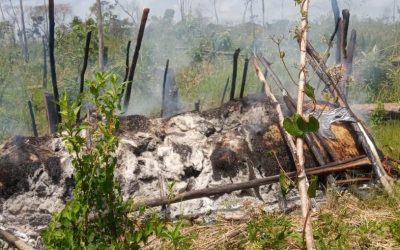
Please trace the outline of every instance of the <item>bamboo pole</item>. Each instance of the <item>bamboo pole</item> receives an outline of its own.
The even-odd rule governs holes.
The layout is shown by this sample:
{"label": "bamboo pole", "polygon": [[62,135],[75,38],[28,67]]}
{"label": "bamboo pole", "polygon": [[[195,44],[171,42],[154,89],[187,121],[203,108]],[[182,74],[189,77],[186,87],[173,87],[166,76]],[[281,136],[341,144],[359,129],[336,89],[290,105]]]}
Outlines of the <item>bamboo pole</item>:
{"label": "bamboo pole", "polygon": [[[89,49],[92,31],[89,31],[86,36],[86,41],[84,51],[84,57],[83,66],[80,75],[80,86],[79,93],[81,96],[84,90],[84,81],[85,73],[87,68],[89,55]],[[79,110],[77,114],[76,121],[78,123],[80,118],[81,108],[79,108]],[[79,102],[79,106],[81,106],[81,99]]]}
{"label": "bamboo pole", "polygon": [[126,112],[128,108],[130,100],[132,86],[132,82],[134,77],[136,67],[139,56],[139,53],[141,46],[142,41],[147,20],[150,9],[146,8],[143,11],[141,22],[138,33],[137,40],[131,65],[129,72],[128,79],[127,78],[128,81],[126,89],[124,102],[123,107],[123,111]]}
{"label": "bamboo pole", "polygon": [[[304,220],[304,234],[305,238],[306,246],[308,250],[315,249],[315,245],[314,240],[311,222],[309,213],[311,213],[310,199],[309,199],[307,191],[308,191],[307,178],[304,167],[305,160],[304,157],[304,142],[302,137],[296,137],[296,144],[298,160],[299,164],[297,169],[298,175],[298,187],[300,195],[301,203],[302,216]],[[308,20],[309,0],[304,0],[301,4],[301,17],[300,38],[300,68],[298,89],[297,108],[297,114],[303,117],[303,112],[304,90],[306,82],[306,51],[308,35]]]}

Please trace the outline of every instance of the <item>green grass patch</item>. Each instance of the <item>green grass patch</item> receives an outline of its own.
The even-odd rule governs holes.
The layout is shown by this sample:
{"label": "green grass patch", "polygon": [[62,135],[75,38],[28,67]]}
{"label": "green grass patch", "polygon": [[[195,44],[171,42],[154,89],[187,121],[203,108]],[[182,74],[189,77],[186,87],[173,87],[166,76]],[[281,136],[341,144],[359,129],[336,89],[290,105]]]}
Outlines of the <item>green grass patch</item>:
{"label": "green grass patch", "polygon": [[371,129],[374,137],[378,145],[383,151],[386,154],[396,159],[400,159],[400,120],[390,120],[375,126],[372,126]]}

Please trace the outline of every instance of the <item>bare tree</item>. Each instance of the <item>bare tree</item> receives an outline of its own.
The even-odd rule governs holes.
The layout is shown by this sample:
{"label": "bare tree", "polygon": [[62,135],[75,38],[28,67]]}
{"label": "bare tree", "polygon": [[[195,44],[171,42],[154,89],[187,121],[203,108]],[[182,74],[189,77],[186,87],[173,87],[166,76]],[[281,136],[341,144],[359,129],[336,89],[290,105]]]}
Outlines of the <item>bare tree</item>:
{"label": "bare tree", "polygon": [[119,0],[114,0],[116,5],[119,6],[122,11],[127,15],[128,15],[132,22],[134,26],[137,26],[137,13],[135,17],[135,15],[136,9],[137,11],[137,6],[136,1],[133,1],[134,8],[130,7],[129,8],[130,9],[132,9],[132,11],[128,11],[128,8],[120,3]]}
{"label": "bare tree", "polygon": [[7,19],[5,17],[3,8],[1,4],[1,0],[0,2],[0,11],[2,18],[3,22],[4,21]]}
{"label": "bare tree", "polygon": [[21,18],[22,27],[23,45],[23,49],[24,59],[27,64],[29,62],[29,58],[28,45],[26,33],[25,24],[24,11],[23,7],[22,0],[20,0],[20,4]]}
{"label": "bare tree", "polygon": [[217,0],[212,0],[213,5],[214,13],[216,19],[216,23],[219,24],[219,19],[217,9]]}
{"label": "bare tree", "polygon": [[103,21],[101,5],[101,0],[96,0],[97,6],[97,24],[98,28],[99,50],[99,69],[102,73],[104,70],[104,38]]}
{"label": "bare tree", "polygon": [[262,4],[262,25],[265,29],[265,0],[261,0]]}
{"label": "bare tree", "polygon": [[179,9],[181,14],[181,19],[184,23],[186,21],[187,17],[191,18],[192,4],[192,0],[178,0]]}

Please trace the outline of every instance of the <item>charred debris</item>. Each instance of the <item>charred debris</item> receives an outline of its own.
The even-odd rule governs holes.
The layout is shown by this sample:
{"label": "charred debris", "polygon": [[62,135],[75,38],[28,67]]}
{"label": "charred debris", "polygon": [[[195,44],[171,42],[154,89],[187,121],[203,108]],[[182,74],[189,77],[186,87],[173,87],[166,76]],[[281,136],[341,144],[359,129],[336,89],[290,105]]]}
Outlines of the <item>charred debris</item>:
{"label": "charred debris", "polygon": [[[206,197],[218,197],[228,193],[250,190],[250,194],[262,198],[259,187],[278,182],[282,171],[294,181],[297,175],[295,168],[297,158],[292,136],[282,127],[283,117],[296,113],[296,102],[290,95],[267,59],[261,53],[255,53],[245,60],[245,68],[239,95],[235,94],[239,52],[239,48],[233,53],[233,73],[221,87],[221,107],[201,112],[201,102],[194,103],[193,111],[182,112],[179,108],[179,98],[174,71],[169,60],[166,61],[164,77],[160,80],[162,88],[161,118],[149,118],[138,115],[122,115],[120,133],[122,149],[131,152],[121,154],[124,167],[134,169],[135,181],[123,183],[127,195],[141,196],[141,204],[151,207],[163,206]],[[338,185],[345,185],[378,181],[390,194],[392,182],[390,160],[386,158],[376,146],[366,127],[354,113],[348,103],[347,97],[349,77],[352,73],[352,64],[357,35],[356,31],[352,30],[349,40],[347,35],[350,15],[348,10],[343,10],[342,17],[335,12],[336,24],[327,51],[333,46],[333,39],[337,37],[336,62],[341,69],[339,77],[326,64],[327,58],[315,50],[311,43],[307,43],[307,59],[313,70],[325,85],[327,91],[337,102],[333,103],[321,102],[306,104],[308,111],[316,113],[320,124],[319,132],[305,134],[306,170],[307,176],[318,176],[319,180]],[[0,147],[0,195],[5,202],[17,193],[30,191],[32,185],[30,175],[37,175],[39,169],[46,174],[53,186],[63,182],[63,189],[57,195],[66,200],[73,186],[73,181],[62,168],[62,145],[54,142],[54,137],[48,135],[43,137],[37,136],[34,112],[31,110],[32,126],[35,137],[29,138],[16,137]],[[59,122],[59,108],[52,100],[58,100],[58,93],[54,57],[54,1],[49,1],[50,36],[49,40],[51,72],[54,94],[45,94],[45,101],[50,135],[54,133]],[[124,113],[128,110],[131,88],[149,10],[144,9],[131,65],[129,59],[130,40],[127,46],[125,79],[128,83],[121,101]],[[181,163],[180,176],[187,183],[172,198],[165,195],[164,179],[174,179],[175,175],[168,168],[177,162]],[[264,92],[244,97],[243,95],[246,84],[247,69],[253,63]],[[91,33],[87,33],[84,61],[80,77],[80,93],[84,92],[84,80],[89,54]],[[1,237],[21,250],[22,243],[8,232],[1,229]],[[168,144],[179,159],[167,159],[158,152]],[[34,186],[41,197],[51,196],[44,187]],[[272,83],[282,91],[283,95],[276,97],[271,90]],[[202,184],[191,183],[198,178],[210,178]],[[152,197],[142,190],[140,185],[153,191]],[[45,225],[49,219],[48,214],[37,225]],[[91,118],[89,114],[82,118],[79,111],[77,121]],[[225,102],[228,87],[230,91],[229,101]],[[244,174],[248,179],[238,178],[239,173]],[[153,196],[159,186],[159,197]],[[154,173],[145,172],[154,168]],[[133,157],[131,162],[125,157]]]}

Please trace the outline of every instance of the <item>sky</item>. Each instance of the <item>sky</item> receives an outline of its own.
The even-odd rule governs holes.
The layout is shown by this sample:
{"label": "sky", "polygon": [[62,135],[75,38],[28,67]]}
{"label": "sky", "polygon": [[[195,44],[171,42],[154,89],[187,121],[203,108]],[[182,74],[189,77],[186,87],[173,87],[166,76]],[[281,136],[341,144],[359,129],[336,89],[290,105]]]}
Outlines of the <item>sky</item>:
{"label": "sky", "polygon": [[[385,17],[393,20],[393,13],[395,13],[395,21],[400,18],[398,11],[393,12],[395,6],[400,7],[400,0],[338,0],[341,9],[348,8],[352,15],[356,15],[360,17],[365,17],[380,18]],[[266,21],[270,23],[282,19],[294,20],[298,18],[298,8],[294,4],[294,0],[265,0],[266,8]],[[244,9],[244,0],[217,0],[217,9],[220,22],[225,23],[234,23],[241,22]],[[179,17],[178,4],[178,0],[118,0],[120,3],[128,8],[136,2],[140,8],[146,7],[150,8],[150,15],[157,16],[162,16],[166,9],[175,9],[177,19]],[[71,5],[73,14],[85,18],[90,16],[89,7],[95,3],[95,0],[55,0],[55,3],[67,3]],[[330,0],[310,0],[310,18],[315,19],[330,12],[331,11]],[[215,21],[214,14],[212,7],[212,0],[192,0],[192,6],[193,12],[200,12],[203,16]],[[262,18],[261,13],[261,0],[255,0],[254,8],[255,22],[261,22]],[[44,0],[23,0],[26,5],[30,5],[43,4]],[[110,3],[115,3],[115,0],[109,0]]]}

